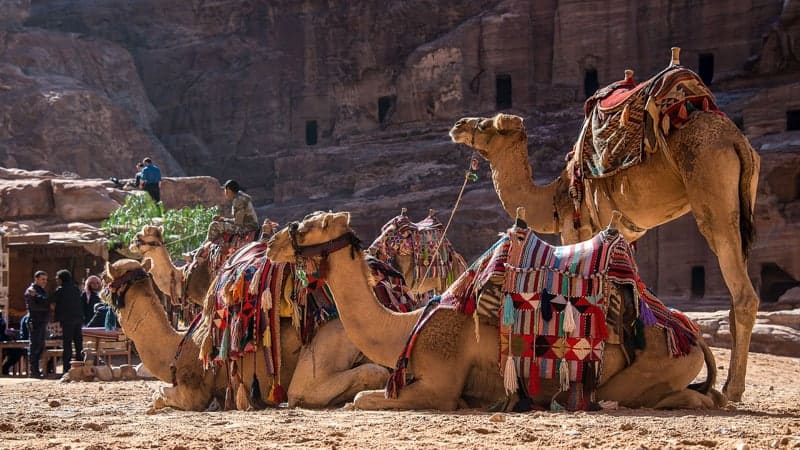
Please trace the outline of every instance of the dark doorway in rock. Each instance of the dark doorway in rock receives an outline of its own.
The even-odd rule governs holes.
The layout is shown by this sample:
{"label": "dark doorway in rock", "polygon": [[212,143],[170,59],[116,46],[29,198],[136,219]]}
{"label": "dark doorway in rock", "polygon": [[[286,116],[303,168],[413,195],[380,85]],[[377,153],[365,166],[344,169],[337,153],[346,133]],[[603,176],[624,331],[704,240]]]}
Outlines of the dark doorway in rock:
{"label": "dark doorway in rock", "polygon": [[714,74],[714,57],[713,53],[700,53],[698,60],[698,74],[702,80],[706,85],[710,85],[712,82]]}
{"label": "dark doorway in rock", "polygon": [[306,145],[312,146],[317,144],[318,138],[318,126],[316,120],[311,120],[307,121],[306,120],[305,137]]}
{"label": "dark doorway in rock", "polygon": [[786,127],[787,131],[793,131],[800,130],[800,110],[791,110],[786,112]]}
{"label": "dark doorway in rock", "polygon": [[496,109],[500,110],[507,109],[512,107],[512,80],[510,75],[496,75]]}
{"label": "dark doorway in rock", "polygon": [[705,271],[704,266],[694,266],[691,270],[691,298],[702,298],[705,293]]}
{"label": "dark doorway in rock", "polygon": [[586,98],[591,97],[599,87],[598,73],[596,69],[586,69],[584,77],[584,93]]}
{"label": "dark doorway in rock", "polygon": [[776,302],[780,296],[788,290],[796,286],[800,286],[800,282],[787,273],[777,264],[772,262],[762,264],[761,270],[761,288],[759,293],[761,301],[767,303],[772,303]]}
{"label": "dark doorway in rock", "polygon": [[381,96],[378,101],[378,116],[380,124],[384,124],[387,120],[394,109],[396,102],[396,96],[393,95],[389,96]]}

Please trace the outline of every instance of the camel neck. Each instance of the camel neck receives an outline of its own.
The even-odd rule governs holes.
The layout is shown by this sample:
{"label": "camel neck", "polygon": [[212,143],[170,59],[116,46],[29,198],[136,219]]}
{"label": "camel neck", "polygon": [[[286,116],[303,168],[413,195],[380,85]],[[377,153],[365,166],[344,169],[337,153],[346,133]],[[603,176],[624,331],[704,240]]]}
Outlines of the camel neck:
{"label": "camel neck", "polygon": [[171,382],[170,365],[183,335],[173,329],[157,296],[150,285],[146,281],[132,284],[125,294],[126,306],[118,310],[119,321],[125,334],[133,341],[143,364],[149,370],[161,381]]}
{"label": "camel neck", "polygon": [[152,267],[150,271],[160,290],[167,295],[172,295],[173,289],[177,297],[182,297],[182,278],[180,274],[180,269],[174,266],[165,245],[162,245],[157,247],[153,247],[141,256],[152,259],[153,263]]}
{"label": "camel neck", "polygon": [[527,139],[523,139],[500,151],[493,152],[490,161],[493,185],[504,208],[511,218],[515,217],[518,206],[526,208],[529,227],[539,233],[556,233],[556,225],[552,215],[556,191],[556,180],[544,186],[535,186],[533,179],[533,173],[528,159],[527,146]]}
{"label": "camel neck", "polygon": [[387,309],[379,303],[368,281],[367,265],[360,251],[353,259],[349,249],[344,249],[329,255],[329,265],[330,269],[327,281],[337,306],[340,319],[350,340],[373,362],[388,367],[394,367],[410,333],[422,310],[406,313],[396,313]]}

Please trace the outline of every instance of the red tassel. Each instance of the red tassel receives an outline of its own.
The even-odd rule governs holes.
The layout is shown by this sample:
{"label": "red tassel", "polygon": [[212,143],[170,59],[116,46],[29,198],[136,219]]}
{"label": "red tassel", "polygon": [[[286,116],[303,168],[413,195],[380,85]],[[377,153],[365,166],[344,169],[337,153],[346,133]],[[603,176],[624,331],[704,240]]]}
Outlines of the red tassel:
{"label": "red tassel", "polygon": [[680,107],[678,112],[678,116],[681,120],[685,120],[688,118],[688,114],[685,103],[682,103]]}
{"label": "red tassel", "polygon": [[708,111],[710,106],[709,101],[707,97],[703,97],[703,102],[702,107],[703,111]]}
{"label": "red tassel", "polygon": [[532,398],[538,393],[540,388],[539,375],[539,369],[537,360],[532,360],[530,367],[530,372],[528,382],[528,396]]}

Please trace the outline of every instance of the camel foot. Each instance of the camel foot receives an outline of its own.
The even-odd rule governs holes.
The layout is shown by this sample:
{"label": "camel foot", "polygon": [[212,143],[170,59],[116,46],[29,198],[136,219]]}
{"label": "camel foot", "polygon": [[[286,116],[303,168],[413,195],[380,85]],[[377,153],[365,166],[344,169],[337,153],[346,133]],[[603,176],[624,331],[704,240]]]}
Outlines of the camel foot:
{"label": "camel foot", "polygon": [[722,393],[727,397],[727,400],[734,402],[740,402],[742,398],[744,390],[743,386],[735,386],[731,386],[730,380],[725,383]]}

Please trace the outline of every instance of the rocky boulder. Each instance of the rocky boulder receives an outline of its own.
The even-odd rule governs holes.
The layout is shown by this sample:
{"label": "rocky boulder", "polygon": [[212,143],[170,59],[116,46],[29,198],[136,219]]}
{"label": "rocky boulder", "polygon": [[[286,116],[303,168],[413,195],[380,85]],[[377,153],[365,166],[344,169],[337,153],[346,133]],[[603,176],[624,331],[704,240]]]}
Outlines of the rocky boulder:
{"label": "rocky boulder", "polygon": [[[45,172],[29,172],[0,168],[0,216],[5,223],[14,222],[20,223],[34,222],[34,228],[40,230],[48,224],[67,224],[71,222],[81,222],[96,223],[107,218],[111,212],[125,202],[125,198],[130,195],[147,195],[142,191],[123,190],[116,188],[111,181],[70,177],[61,177]],[[225,207],[226,203],[219,181],[212,177],[195,177],[175,178],[169,177],[162,180],[162,196],[165,207],[174,209],[197,205]]]}
{"label": "rocky boulder", "polygon": [[[750,351],[795,357],[800,357],[800,309],[793,309],[770,312],[759,312],[753,330]],[[732,341],[730,329],[730,323],[728,311],[717,311],[715,312],[691,312],[686,314],[699,325],[707,343],[712,346],[730,348]]]}

